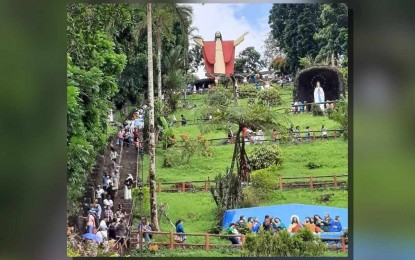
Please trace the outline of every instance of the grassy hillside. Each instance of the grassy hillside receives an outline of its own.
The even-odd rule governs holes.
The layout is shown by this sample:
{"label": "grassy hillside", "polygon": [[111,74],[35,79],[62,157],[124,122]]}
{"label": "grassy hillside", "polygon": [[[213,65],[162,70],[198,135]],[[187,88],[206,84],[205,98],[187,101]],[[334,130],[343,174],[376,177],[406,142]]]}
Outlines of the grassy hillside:
{"label": "grassy hillside", "polygon": [[[318,140],[314,142],[298,144],[286,144],[280,145],[284,160],[282,166],[277,169],[282,177],[302,176],[315,176],[339,174],[348,174],[348,143],[341,138],[333,140]],[[157,194],[158,203],[168,204],[167,212],[172,221],[183,219],[186,232],[193,233],[202,233],[206,232],[215,225],[216,206],[210,193],[211,192],[168,193],[162,192]],[[194,155],[190,163],[170,168],[162,168],[164,150],[157,149],[156,166],[156,176],[157,182],[174,182],[213,179],[217,174],[225,172],[226,168],[230,166],[234,145],[211,146],[213,156],[209,157]],[[343,207],[347,207],[348,194],[346,190],[320,189],[312,191],[308,189],[293,190],[273,191],[267,200],[259,201],[259,206],[293,203],[299,203]],[[200,118],[200,111],[206,95],[191,95],[188,99],[203,99],[189,102],[191,105],[196,103],[196,108],[190,109],[180,109],[174,113],[179,122],[173,127],[177,136],[182,133],[195,137],[200,134],[200,124],[192,124],[192,119]],[[340,129],[339,124],[325,117],[315,117],[310,114],[303,114],[297,115],[287,114],[294,126],[299,125],[303,131],[306,126],[310,126],[311,130],[319,130],[323,124],[329,129]],[[282,89],[283,104],[275,109],[279,109],[290,106],[292,87]],[[210,131],[204,134],[208,138],[219,138],[226,137],[226,132],[210,125]],[[193,250],[195,256],[215,256],[232,255],[232,252],[218,249],[205,254],[200,254]],[[161,214],[160,219],[160,226],[162,231],[174,231],[171,225]],[[329,192],[334,194],[329,204],[321,204],[319,200],[320,196]],[[188,243],[200,243],[204,242],[204,237],[188,237]],[[180,114],[184,114],[190,124],[185,127],[180,126]],[[148,156],[145,154],[144,167],[145,177],[148,172]],[[167,256],[182,256],[181,252],[175,251],[174,255],[165,252],[161,253]],[[310,169],[306,166],[310,163],[320,165],[320,168]],[[213,243],[229,243],[229,241],[221,239],[214,239]],[[247,148],[248,156],[254,146],[248,144]],[[271,129],[267,129],[266,133],[270,134]],[[242,100],[241,103],[246,104],[247,100]],[[330,256],[337,253],[328,253]]]}
{"label": "grassy hillside", "polygon": [[[279,172],[283,177],[302,176],[315,176],[324,175],[343,174],[347,173],[348,167],[348,143],[340,139],[335,140],[325,140],[295,145],[289,144],[280,146],[284,159],[283,165],[279,168]],[[224,145],[220,146],[211,146],[213,156],[209,157],[195,155],[189,164],[166,168],[162,167],[163,163],[163,152],[160,148],[157,152],[156,163],[156,177],[158,182],[173,182],[197,180],[205,180],[209,177],[211,180],[219,173],[224,173],[226,168],[230,166],[233,150],[233,145]],[[309,169],[306,165],[310,162],[321,165],[321,168],[313,169]],[[145,163],[144,161],[145,172],[148,172],[148,156],[145,156]],[[254,146],[247,146],[248,156]]]}

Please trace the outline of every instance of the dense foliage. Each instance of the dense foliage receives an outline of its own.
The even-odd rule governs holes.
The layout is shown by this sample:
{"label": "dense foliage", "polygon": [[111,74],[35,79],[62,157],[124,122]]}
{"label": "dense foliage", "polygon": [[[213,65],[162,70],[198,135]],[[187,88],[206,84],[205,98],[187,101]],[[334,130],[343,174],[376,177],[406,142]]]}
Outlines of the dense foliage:
{"label": "dense foliage", "polygon": [[235,72],[239,72],[240,73],[244,72],[253,73],[260,70],[261,68],[265,66],[265,62],[261,59],[261,56],[259,52],[255,50],[254,46],[250,46],[245,49],[239,53],[238,57],[236,57],[235,62],[235,69],[234,67]]}
{"label": "dense foliage", "polygon": [[300,257],[323,256],[327,246],[307,228],[302,228],[293,235],[291,236],[289,232],[285,230],[280,231],[276,235],[272,232],[262,231],[257,234],[247,234],[245,243],[242,248],[242,257]]}
{"label": "dense foliage", "polygon": [[258,90],[251,84],[246,84],[248,85],[243,85],[239,87],[239,97],[243,99],[246,98],[256,98],[257,94],[258,94]]}
{"label": "dense foliage", "polygon": [[75,64],[72,58],[68,55],[67,64],[67,112],[68,178],[68,208],[70,212],[76,211],[77,206],[76,201],[81,195],[83,191],[85,181],[95,162],[96,155],[105,143],[107,136],[107,118],[109,109],[111,105],[109,101],[115,94],[118,89],[116,79],[124,68],[126,63],[126,55],[115,53],[115,45],[105,33],[97,31],[84,37],[91,43],[81,52],[85,59],[81,59],[77,58],[77,64]]}
{"label": "dense foliage", "polygon": [[347,100],[339,100],[341,101],[337,102],[333,112],[330,114],[329,118],[341,124],[343,130],[344,130],[343,134],[345,139],[349,138],[348,137],[348,104]]}
{"label": "dense foliage", "polygon": [[271,10],[268,22],[271,28],[271,33],[274,39],[278,42],[282,52],[286,54],[288,69],[288,73],[296,73],[298,69],[307,64],[322,63],[328,65],[330,59],[332,63],[337,63],[343,56],[347,56],[348,29],[348,18],[347,14],[348,10],[347,4],[341,3],[331,3],[329,4],[274,4]]}
{"label": "dense foliage", "polygon": [[[116,108],[121,109],[126,103],[136,104],[144,99],[143,94],[147,88],[148,78],[147,59],[146,4],[68,4],[67,9],[67,117],[68,177],[68,210],[70,214],[75,213],[78,209],[77,202],[83,193],[86,180],[95,162],[97,154],[104,146],[109,135],[113,135],[116,130],[107,126],[108,110]],[[169,30],[162,30],[166,27],[160,26],[160,31],[154,30],[161,35],[163,53],[169,53],[178,45],[184,46],[182,52],[186,54],[188,50],[187,43],[187,35],[191,22],[191,8],[184,5],[178,6],[174,4],[156,4],[154,17],[156,22],[169,22]],[[187,64],[181,61],[169,77],[166,70],[172,68],[163,68],[164,81],[171,89],[183,84],[183,77]],[[177,99],[177,95],[172,95],[169,100]],[[169,103],[173,108],[177,100]],[[165,59],[173,59],[168,54]],[[160,113],[165,112],[161,106]]]}
{"label": "dense foliage", "polygon": [[270,166],[270,167],[252,172],[251,176],[251,180],[252,188],[258,191],[267,192],[273,190],[277,187],[279,174],[278,173],[277,166],[275,165]]}
{"label": "dense foliage", "polygon": [[274,88],[269,88],[258,92],[258,98],[266,103],[267,105],[272,106],[276,106],[281,104],[281,97],[278,89]]}
{"label": "dense foliage", "polygon": [[251,153],[250,158],[250,163],[253,170],[258,170],[267,168],[273,165],[278,165],[282,164],[282,158],[281,151],[278,145],[274,144],[268,144],[266,145],[262,145],[259,147],[255,147]]}

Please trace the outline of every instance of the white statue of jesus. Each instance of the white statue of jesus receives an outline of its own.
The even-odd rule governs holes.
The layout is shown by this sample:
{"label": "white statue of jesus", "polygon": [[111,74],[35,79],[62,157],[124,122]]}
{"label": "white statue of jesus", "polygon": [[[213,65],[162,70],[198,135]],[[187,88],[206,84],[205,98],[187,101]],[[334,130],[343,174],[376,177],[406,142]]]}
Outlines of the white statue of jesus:
{"label": "white statue of jesus", "polygon": [[[325,100],[325,96],[323,88],[321,86],[319,81],[317,81],[316,86],[314,92],[314,102],[317,103],[323,103]],[[324,104],[319,104],[320,107],[323,112],[324,110]]]}

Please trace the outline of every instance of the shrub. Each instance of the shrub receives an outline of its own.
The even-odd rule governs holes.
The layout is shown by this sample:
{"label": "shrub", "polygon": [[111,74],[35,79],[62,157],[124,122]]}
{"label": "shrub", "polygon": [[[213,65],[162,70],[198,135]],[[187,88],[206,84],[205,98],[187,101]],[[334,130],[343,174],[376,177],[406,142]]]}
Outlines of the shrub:
{"label": "shrub", "polygon": [[312,109],[311,107],[313,115],[314,116],[323,116],[324,114],[322,110],[321,109],[319,104],[312,104]]}
{"label": "shrub", "polygon": [[256,98],[257,96],[258,90],[252,85],[249,84],[239,87],[239,96],[241,99],[248,98]]}
{"label": "shrub", "polygon": [[243,198],[241,204],[239,205],[243,208],[254,207],[259,206],[260,202],[259,201],[259,195],[258,197],[255,191],[252,187],[248,187],[244,189],[243,188],[242,195],[243,193]]}
{"label": "shrub", "polygon": [[302,228],[296,232],[292,237],[289,232],[285,230],[281,231],[278,233],[260,231],[257,235],[249,234],[246,237],[245,243],[242,247],[241,255],[244,257],[282,257],[293,256],[297,257],[310,256],[322,256],[326,250],[326,246],[318,237],[314,236],[312,232],[306,228]]}
{"label": "shrub", "polygon": [[348,137],[348,102],[344,100],[339,100],[341,101],[337,102],[333,112],[329,115],[329,118],[341,124],[342,127],[344,131],[343,134],[344,138],[347,139]]}
{"label": "shrub", "polygon": [[191,138],[186,134],[181,134],[180,137],[183,140],[175,146],[167,149],[164,153],[163,158],[163,167],[172,167],[189,163],[191,158],[196,154],[204,156],[211,156],[212,152],[210,151],[208,141],[204,136],[200,135],[196,138]]}
{"label": "shrub", "polygon": [[278,146],[279,145],[273,144],[268,144],[259,147],[255,147],[250,158],[250,164],[253,170],[257,170],[262,169],[269,167],[273,165],[278,165],[282,164],[283,159],[282,158],[281,151]]}
{"label": "shrub", "polygon": [[208,106],[226,106],[231,102],[232,96],[232,92],[228,89],[223,88],[218,86],[209,90],[206,100]]}
{"label": "shrub", "polygon": [[[134,209],[134,216],[140,216],[140,211],[139,202],[140,204],[139,197],[139,189],[137,188],[133,188],[132,191],[132,196],[135,200],[136,201],[136,205]],[[143,187],[142,191],[143,193],[143,205],[150,205],[150,190],[149,186],[145,186],[147,187]],[[150,208],[145,206],[142,208],[142,212],[143,216],[145,216],[149,217],[150,215]]]}
{"label": "shrub", "polygon": [[197,142],[197,146],[198,154],[208,157],[208,156],[212,156],[213,154],[210,149],[210,146],[207,138],[203,135],[198,135],[196,140]]}
{"label": "shrub", "polygon": [[182,153],[180,149],[176,148],[170,148],[166,150],[163,157],[163,167],[173,167],[181,164]]}
{"label": "shrub", "polygon": [[267,103],[270,106],[276,106],[281,104],[281,98],[280,94],[278,90],[274,88],[270,88],[259,92],[258,94],[258,98],[263,101]]}
{"label": "shrub", "polygon": [[313,162],[310,162],[305,166],[309,169],[314,169],[321,168],[322,166],[321,164],[317,164]]}
{"label": "shrub", "polygon": [[279,174],[277,172],[277,166],[274,165],[268,168],[255,171],[251,174],[251,180],[252,186],[256,191],[257,189],[257,194],[262,193],[267,193],[277,187]]}

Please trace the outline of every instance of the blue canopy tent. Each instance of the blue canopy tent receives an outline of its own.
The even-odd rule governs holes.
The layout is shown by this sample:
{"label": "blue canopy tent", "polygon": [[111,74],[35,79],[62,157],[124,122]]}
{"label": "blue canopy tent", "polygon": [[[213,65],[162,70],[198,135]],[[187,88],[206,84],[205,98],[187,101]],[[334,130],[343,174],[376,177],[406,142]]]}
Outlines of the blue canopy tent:
{"label": "blue canopy tent", "polygon": [[222,226],[223,228],[227,228],[230,224],[230,223],[234,223],[239,220],[240,216],[244,215],[246,219],[249,217],[258,217],[258,218],[262,224],[265,214],[274,217],[279,217],[284,224],[288,227],[290,223],[291,217],[293,215],[297,215],[300,219],[301,222],[304,222],[306,216],[312,217],[316,214],[320,215],[323,219],[325,213],[328,213],[333,220],[335,216],[340,216],[340,221],[343,228],[348,227],[348,208],[342,208],[323,206],[310,205],[302,204],[281,204],[283,205],[266,206],[260,207],[244,208],[227,210],[224,215]]}

